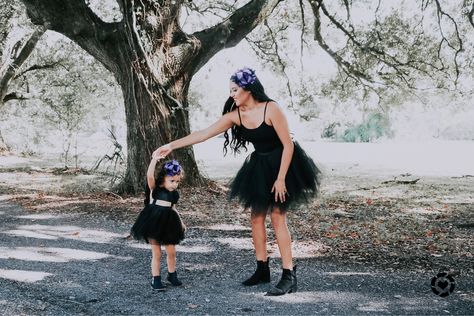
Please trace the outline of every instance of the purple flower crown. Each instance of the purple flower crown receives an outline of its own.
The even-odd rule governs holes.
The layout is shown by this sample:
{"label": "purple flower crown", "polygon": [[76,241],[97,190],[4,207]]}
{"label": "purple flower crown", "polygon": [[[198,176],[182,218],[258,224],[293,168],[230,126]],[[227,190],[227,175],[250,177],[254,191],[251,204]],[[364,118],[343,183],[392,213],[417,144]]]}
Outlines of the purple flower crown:
{"label": "purple flower crown", "polygon": [[247,67],[237,70],[231,77],[231,81],[235,82],[239,87],[245,88],[249,85],[254,83],[255,82],[257,78],[254,70]]}
{"label": "purple flower crown", "polygon": [[174,160],[165,163],[163,167],[164,171],[165,169],[165,174],[168,176],[174,176],[180,174],[182,169],[178,161],[173,159]]}

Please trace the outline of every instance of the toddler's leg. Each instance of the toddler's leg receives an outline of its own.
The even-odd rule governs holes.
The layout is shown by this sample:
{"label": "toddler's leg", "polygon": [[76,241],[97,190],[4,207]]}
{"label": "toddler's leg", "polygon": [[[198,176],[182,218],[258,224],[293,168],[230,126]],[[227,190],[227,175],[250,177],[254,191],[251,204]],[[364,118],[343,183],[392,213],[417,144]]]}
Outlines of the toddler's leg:
{"label": "toddler's leg", "polygon": [[155,290],[161,291],[165,290],[165,286],[162,284],[161,279],[160,271],[161,253],[161,245],[157,243],[153,240],[150,240],[151,247],[152,253],[152,259],[151,264],[152,276],[151,287]]}
{"label": "toddler's leg", "polygon": [[165,245],[167,256],[168,274],[167,279],[171,284],[175,286],[179,286],[183,284],[182,283],[177,277],[176,266],[176,249],[175,245]]}
{"label": "toddler's leg", "polygon": [[158,276],[160,275],[160,271],[161,251],[161,245],[157,243],[154,241],[150,240],[152,255],[151,268],[153,277],[154,276]]}

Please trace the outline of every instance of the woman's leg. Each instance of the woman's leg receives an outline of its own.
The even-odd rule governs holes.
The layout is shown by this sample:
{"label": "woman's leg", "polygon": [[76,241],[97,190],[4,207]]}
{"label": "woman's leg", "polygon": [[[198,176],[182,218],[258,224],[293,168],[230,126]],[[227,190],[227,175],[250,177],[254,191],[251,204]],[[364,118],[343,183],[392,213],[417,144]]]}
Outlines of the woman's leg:
{"label": "woman's leg", "polygon": [[267,292],[267,295],[283,295],[287,293],[296,292],[297,290],[296,267],[293,266],[291,246],[291,237],[287,225],[286,218],[286,214],[277,208],[274,208],[271,215],[271,220],[275,233],[282,260],[282,265],[283,269],[281,278],[277,285]]}
{"label": "woman's leg", "polygon": [[152,255],[151,268],[152,272],[152,276],[158,276],[160,275],[160,271],[161,265],[160,267],[161,255],[161,245],[150,239],[149,241],[151,245]]}
{"label": "woman's leg", "polygon": [[260,214],[255,214],[254,215],[252,211],[251,220],[252,236],[256,257],[258,261],[267,261],[266,231],[265,224],[266,213]]}
{"label": "woman's leg", "polygon": [[251,219],[252,233],[252,237],[256,256],[257,260],[257,268],[253,275],[246,280],[242,282],[243,285],[248,286],[252,286],[261,283],[265,283],[270,282],[270,275],[269,264],[267,256],[266,238],[266,234],[265,223],[266,213],[259,214],[255,214],[252,211]]}
{"label": "woman's leg", "polygon": [[291,244],[291,236],[287,224],[286,217],[286,213],[282,212],[278,208],[274,208],[271,214],[271,222],[274,229],[277,242],[281,256],[282,260],[282,265],[283,269],[287,269],[291,270],[293,267],[292,253]]}
{"label": "woman's leg", "polygon": [[176,249],[175,245],[165,245],[165,248],[167,256],[167,262],[168,272],[171,273],[176,271]]}

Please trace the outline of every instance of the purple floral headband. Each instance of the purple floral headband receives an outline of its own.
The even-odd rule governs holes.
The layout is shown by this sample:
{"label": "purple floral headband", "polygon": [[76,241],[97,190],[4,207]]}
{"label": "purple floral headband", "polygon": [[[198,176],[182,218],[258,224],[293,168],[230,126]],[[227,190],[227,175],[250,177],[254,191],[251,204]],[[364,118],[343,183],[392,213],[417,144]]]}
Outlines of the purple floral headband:
{"label": "purple floral headband", "polygon": [[166,163],[165,164],[163,167],[167,176],[174,176],[180,174],[182,169],[178,161],[173,159],[173,160]]}
{"label": "purple floral headband", "polygon": [[254,83],[255,82],[257,78],[254,70],[247,67],[242,68],[244,69],[240,69],[235,72],[231,77],[231,81],[235,82],[239,87],[245,88],[249,85]]}

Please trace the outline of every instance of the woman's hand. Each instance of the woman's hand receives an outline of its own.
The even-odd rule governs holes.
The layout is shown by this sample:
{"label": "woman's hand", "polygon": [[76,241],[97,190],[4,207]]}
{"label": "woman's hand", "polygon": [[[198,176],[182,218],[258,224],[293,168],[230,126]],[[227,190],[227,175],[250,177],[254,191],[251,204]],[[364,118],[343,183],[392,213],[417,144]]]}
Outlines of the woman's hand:
{"label": "woman's hand", "polygon": [[286,196],[287,192],[285,183],[284,179],[277,179],[274,184],[271,191],[273,193],[274,191],[275,195],[275,202],[278,202],[278,198],[282,204],[283,203],[284,203],[286,199]]}
{"label": "woman's hand", "polygon": [[167,155],[171,153],[172,150],[170,145],[169,144],[165,144],[167,145],[164,145],[155,150],[152,155],[152,158],[159,159],[166,157]]}

